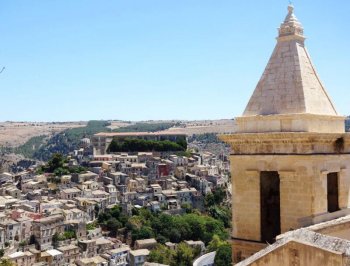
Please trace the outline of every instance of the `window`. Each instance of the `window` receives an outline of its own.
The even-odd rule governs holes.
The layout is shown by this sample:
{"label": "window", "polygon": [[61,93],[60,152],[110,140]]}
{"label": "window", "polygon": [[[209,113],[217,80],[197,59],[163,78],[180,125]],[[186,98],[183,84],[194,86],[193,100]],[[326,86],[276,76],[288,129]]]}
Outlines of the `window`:
{"label": "window", "polygon": [[270,243],[274,242],[275,237],[281,233],[280,214],[280,182],[279,175],[277,171],[264,171],[260,173],[260,189],[261,227],[261,241]]}
{"label": "window", "polygon": [[328,208],[328,212],[334,212],[339,210],[339,197],[338,192],[339,188],[338,179],[338,173],[334,172],[327,174],[327,198]]}

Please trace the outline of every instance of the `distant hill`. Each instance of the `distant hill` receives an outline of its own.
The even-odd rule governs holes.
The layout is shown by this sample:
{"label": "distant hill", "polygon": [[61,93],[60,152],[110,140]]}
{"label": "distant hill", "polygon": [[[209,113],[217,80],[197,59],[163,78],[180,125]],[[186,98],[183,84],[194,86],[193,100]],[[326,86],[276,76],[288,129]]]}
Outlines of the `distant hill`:
{"label": "distant hill", "polygon": [[35,159],[39,160],[46,161],[51,158],[52,154],[57,153],[67,154],[75,149],[79,148],[80,140],[85,137],[90,138],[92,135],[102,131],[111,131],[107,127],[111,123],[108,121],[98,121],[95,120],[87,122],[85,127],[72,128],[64,130],[54,135],[49,137],[45,136],[39,136],[33,137],[26,142],[22,145],[14,149],[14,153],[23,155],[27,158]]}
{"label": "distant hill", "polygon": [[[234,132],[235,123],[233,119],[223,119],[219,120],[205,120],[183,121],[179,120],[163,121],[143,121],[137,122],[110,120],[94,120],[86,122],[57,122],[47,123],[25,122],[6,122],[0,123],[0,153],[5,154],[20,154],[25,158],[45,161],[49,159],[53,153],[58,152],[63,154],[67,154],[75,149],[79,148],[80,140],[85,137],[90,138],[95,134],[99,132],[145,132],[166,131],[186,133],[189,137],[197,136],[191,140],[204,138],[213,142],[216,142],[215,134],[231,133]],[[350,115],[345,122],[346,131],[350,132]]]}
{"label": "distant hill", "polygon": [[38,136],[49,136],[71,128],[83,127],[86,126],[87,122],[19,122],[7,121],[5,122],[0,122],[0,147],[17,147],[27,142],[30,138]]}
{"label": "distant hill", "polygon": [[86,138],[90,138],[95,134],[101,132],[140,132],[144,131],[151,132],[165,130],[178,124],[178,122],[162,122],[148,123],[144,122],[128,123],[124,122],[121,127],[115,127],[112,131],[110,121],[98,120],[94,120],[87,122],[86,126],[74,128],[70,128],[62,131],[51,136],[41,135],[32,137],[26,142],[18,147],[7,149],[7,151],[22,155],[26,158],[47,161],[55,153],[67,154],[75,149],[79,148],[81,139]]}

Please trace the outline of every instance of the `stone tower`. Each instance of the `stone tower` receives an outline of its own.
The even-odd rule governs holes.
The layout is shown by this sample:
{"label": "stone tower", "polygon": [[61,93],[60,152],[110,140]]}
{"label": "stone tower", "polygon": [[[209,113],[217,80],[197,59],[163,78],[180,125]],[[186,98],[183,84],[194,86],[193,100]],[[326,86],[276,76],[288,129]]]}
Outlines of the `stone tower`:
{"label": "stone tower", "polygon": [[302,25],[295,16],[293,6],[289,6],[287,16],[279,28],[276,46],[261,78],[242,116],[236,118],[236,134],[224,135],[220,138],[230,144],[232,152],[230,156],[233,194],[232,239],[234,262],[242,260],[275,241],[276,236],[286,231],[336,218],[350,213],[350,196],[349,192],[350,182],[350,135],[345,133],[344,117],[338,115],[332,102],[318,76],[304,45],[305,38]]}

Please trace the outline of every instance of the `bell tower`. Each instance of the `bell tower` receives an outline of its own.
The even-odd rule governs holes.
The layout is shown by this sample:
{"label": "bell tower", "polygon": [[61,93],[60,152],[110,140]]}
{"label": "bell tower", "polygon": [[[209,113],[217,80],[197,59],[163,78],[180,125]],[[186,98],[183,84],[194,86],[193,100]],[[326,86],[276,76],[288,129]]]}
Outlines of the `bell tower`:
{"label": "bell tower", "polygon": [[233,258],[235,263],[250,256],[274,241],[276,236],[290,230],[340,217],[350,213],[350,170],[350,136],[345,132],[344,117],[339,115],[318,76],[304,44],[305,40],[303,27],[294,14],[294,7],[290,5],[285,19],[278,31],[277,44],[242,116],[236,118],[236,133],[229,135],[222,135],[220,138],[231,145],[231,160],[232,192],[233,196],[232,235]]}

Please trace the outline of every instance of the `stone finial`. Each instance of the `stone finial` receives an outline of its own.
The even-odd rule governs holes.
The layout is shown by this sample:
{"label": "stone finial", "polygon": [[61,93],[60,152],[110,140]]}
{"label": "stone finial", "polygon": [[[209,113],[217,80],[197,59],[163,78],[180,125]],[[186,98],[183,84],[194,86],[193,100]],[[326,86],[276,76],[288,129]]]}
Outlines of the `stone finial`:
{"label": "stone finial", "polygon": [[303,27],[294,14],[294,6],[290,4],[288,7],[288,13],[284,21],[281,25],[279,29],[279,38],[277,38],[281,40],[286,39],[283,37],[289,36],[293,36],[302,41],[305,39],[303,35]]}

